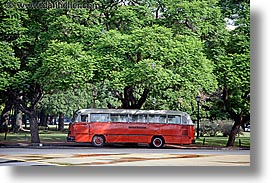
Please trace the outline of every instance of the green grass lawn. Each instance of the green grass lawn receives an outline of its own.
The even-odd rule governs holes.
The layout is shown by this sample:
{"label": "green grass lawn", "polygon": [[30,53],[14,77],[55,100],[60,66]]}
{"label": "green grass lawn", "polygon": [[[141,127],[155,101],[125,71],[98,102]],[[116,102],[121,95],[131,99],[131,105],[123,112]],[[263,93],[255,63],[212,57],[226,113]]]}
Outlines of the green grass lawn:
{"label": "green grass lawn", "polygon": [[[41,142],[66,142],[67,132],[49,131],[44,130],[39,132],[39,135]],[[8,132],[6,141],[12,142],[27,141],[29,142],[31,138],[30,133],[28,132],[21,132],[19,133],[9,133]],[[3,141],[4,141],[4,133],[1,133],[0,136],[0,142]]]}
{"label": "green grass lawn", "polygon": [[[228,138],[228,137],[217,136],[215,137],[210,137],[206,136],[208,137],[201,137],[198,139],[196,139],[196,144],[198,145],[215,146],[226,146],[226,145]],[[243,135],[237,135],[236,137],[234,146],[239,146],[241,145],[243,147],[250,147],[250,133],[248,132],[244,132]],[[203,143],[204,141],[204,145]]]}
{"label": "green grass lawn", "polygon": [[[64,132],[60,132],[52,129],[56,128],[54,127],[53,127],[49,129],[51,130],[41,129],[40,128],[39,134],[41,142],[66,142],[67,132],[66,128]],[[227,142],[228,138],[229,137],[224,137],[220,136],[212,137],[204,136],[206,137],[201,137],[198,139],[196,139],[196,145],[207,146],[225,146]],[[25,141],[30,142],[30,133],[26,132],[12,133],[11,132],[7,134],[7,140],[5,141],[12,142],[20,142]],[[250,147],[250,132],[246,132],[241,135],[237,135],[236,138],[235,142],[235,146],[240,146],[240,141],[242,147]],[[0,142],[4,142],[4,133],[0,133]]]}
{"label": "green grass lawn", "polygon": [[[66,125],[63,132],[57,131],[57,126],[55,125],[49,125],[49,128],[47,129],[44,127],[39,126],[39,135],[41,142],[64,142],[68,141],[66,140],[68,131],[68,127]],[[26,131],[27,132],[21,131],[17,133],[10,132],[7,134],[7,138],[6,141],[13,142],[18,142],[25,141],[30,142],[31,137],[30,132]],[[0,142],[4,141],[4,139],[5,133],[0,133]],[[28,127],[27,128],[28,130]]]}

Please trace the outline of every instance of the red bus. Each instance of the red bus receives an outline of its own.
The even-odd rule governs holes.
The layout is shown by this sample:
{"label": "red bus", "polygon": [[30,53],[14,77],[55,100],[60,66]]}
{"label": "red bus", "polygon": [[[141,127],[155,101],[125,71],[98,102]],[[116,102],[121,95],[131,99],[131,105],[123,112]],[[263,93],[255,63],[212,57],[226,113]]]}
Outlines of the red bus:
{"label": "red bus", "polygon": [[147,110],[113,109],[95,109],[83,109],[76,112],[73,122],[69,124],[69,130],[67,140],[75,142],[90,142],[93,146],[100,147],[104,146],[105,143],[146,143],[155,148],[160,148],[165,144],[191,144],[194,139],[194,125],[190,117],[187,113],[179,111],[163,110]]}

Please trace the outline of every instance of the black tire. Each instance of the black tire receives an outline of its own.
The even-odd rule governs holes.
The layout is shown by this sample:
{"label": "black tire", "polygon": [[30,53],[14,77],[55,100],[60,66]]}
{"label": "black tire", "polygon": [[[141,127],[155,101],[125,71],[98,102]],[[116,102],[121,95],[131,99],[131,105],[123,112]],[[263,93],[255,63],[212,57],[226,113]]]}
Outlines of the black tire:
{"label": "black tire", "polygon": [[156,136],[152,138],[150,146],[156,148],[162,148],[164,145],[164,139],[163,138],[159,136]]}
{"label": "black tire", "polygon": [[103,147],[105,143],[105,139],[104,136],[100,135],[95,135],[92,139],[92,145],[96,147]]}

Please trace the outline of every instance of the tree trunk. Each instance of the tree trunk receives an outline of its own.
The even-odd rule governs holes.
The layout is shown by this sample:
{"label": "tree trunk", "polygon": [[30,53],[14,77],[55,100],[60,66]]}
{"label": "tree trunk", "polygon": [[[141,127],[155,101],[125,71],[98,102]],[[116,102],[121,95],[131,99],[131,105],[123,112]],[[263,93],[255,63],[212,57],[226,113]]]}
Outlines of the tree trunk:
{"label": "tree trunk", "polygon": [[58,130],[59,131],[63,131],[64,129],[64,115],[65,114],[61,113],[59,115]]}
{"label": "tree trunk", "polygon": [[122,108],[124,109],[128,109],[132,108],[133,103],[134,103],[133,99],[132,95],[133,97],[133,86],[126,86],[124,89],[124,96],[122,104]]}
{"label": "tree trunk", "polygon": [[39,133],[39,129],[35,113],[34,109],[33,111],[30,111],[29,113],[30,121],[30,125],[31,139],[31,143],[40,143]]}
{"label": "tree trunk", "polygon": [[[31,139],[31,143],[40,143],[39,133],[39,129],[37,120],[36,107],[37,103],[41,100],[43,92],[40,86],[41,85],[32,85],[34,86],[29,85],[28,90],[25,94],[24,91],[16,91],[12,92],[15,105],[23,112],[29,116],[30,126]],[[29,95],[30,93],[31,95],[31,96]]]}
{"label": "tree trunk", "polygon": [[16,124],[16,118],[17,110],[15,106],[15,109],[13,109],[10,116],[11,116],[10,119],[11,126],[11,130],[13,133],[17,133],[18,132],[18,128]]}
{"label": "tree trunk", "polygon": [[5,103],[5,106],[1,114],[0,128],[0,132],[8,132],[8,126],[10,117],[10,113],[13,105],[12,106],[12,102],[11,99],[7,99],[9,100]]}
{"label": "tree trunk", "polygon": [[235,121],[230,133],[227,143],[226,147],[227,145],[227,147],[234,146],[235,138],[240,128],[243,124],[243,118],[241,113],[240,115],[234,118],[235,120],[233,121]]}
{"label": "tree trunk", "polygon": [[47,115],[45,110],[43,107],[40,113],[40,126],[44,126],[47,127],[48,125],[47,118],[48,120],[48,115]]}
{"label": "tree trunk", "polygon": [[23,130],[23,119],[22,121],[23,115],[21,110],[16,110],[17,114],[16,112],[16,120],[15,124],[17,125],[15,125],[17,128],[17,133],[19,130]]}
{"label": "tree trunk", "polygon": [[5,107],[1,115],[1,119],[0,132],[8,132],[8,126],[9,122],[10,110],[6,110],[6,107]]}
{"label": "tree trunk", "polygon": [[144,89],[142,94],[141,95],[141,96],[138,101],[134,95],[134,87],[132,86],[126,86],[124,89],[124,98],[120,97],[120,99],[122,102],[122,108],[125,109],[141,109],[142,106],[145,102],[148,96],[149,91],[148,89]]}

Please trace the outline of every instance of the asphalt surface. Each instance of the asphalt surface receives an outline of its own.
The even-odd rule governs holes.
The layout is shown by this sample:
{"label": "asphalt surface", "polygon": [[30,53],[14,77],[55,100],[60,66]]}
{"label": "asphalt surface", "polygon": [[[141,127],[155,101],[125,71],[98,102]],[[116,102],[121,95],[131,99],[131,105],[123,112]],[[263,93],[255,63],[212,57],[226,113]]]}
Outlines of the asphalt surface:
{"label": "asphalt surface", "polygon": [[69,143],[42,143],[38,144],[22,143],[0,143],[0,166],[250,166],[250,152],[249,148],[232,147],[234,148],[199,146],[193,145],[183,146],[167,145],[161,149],[148,148],[146,145],[135,146],[115,145],[107,145],[106,147],[100,148],[93,147],[89,144]]}

